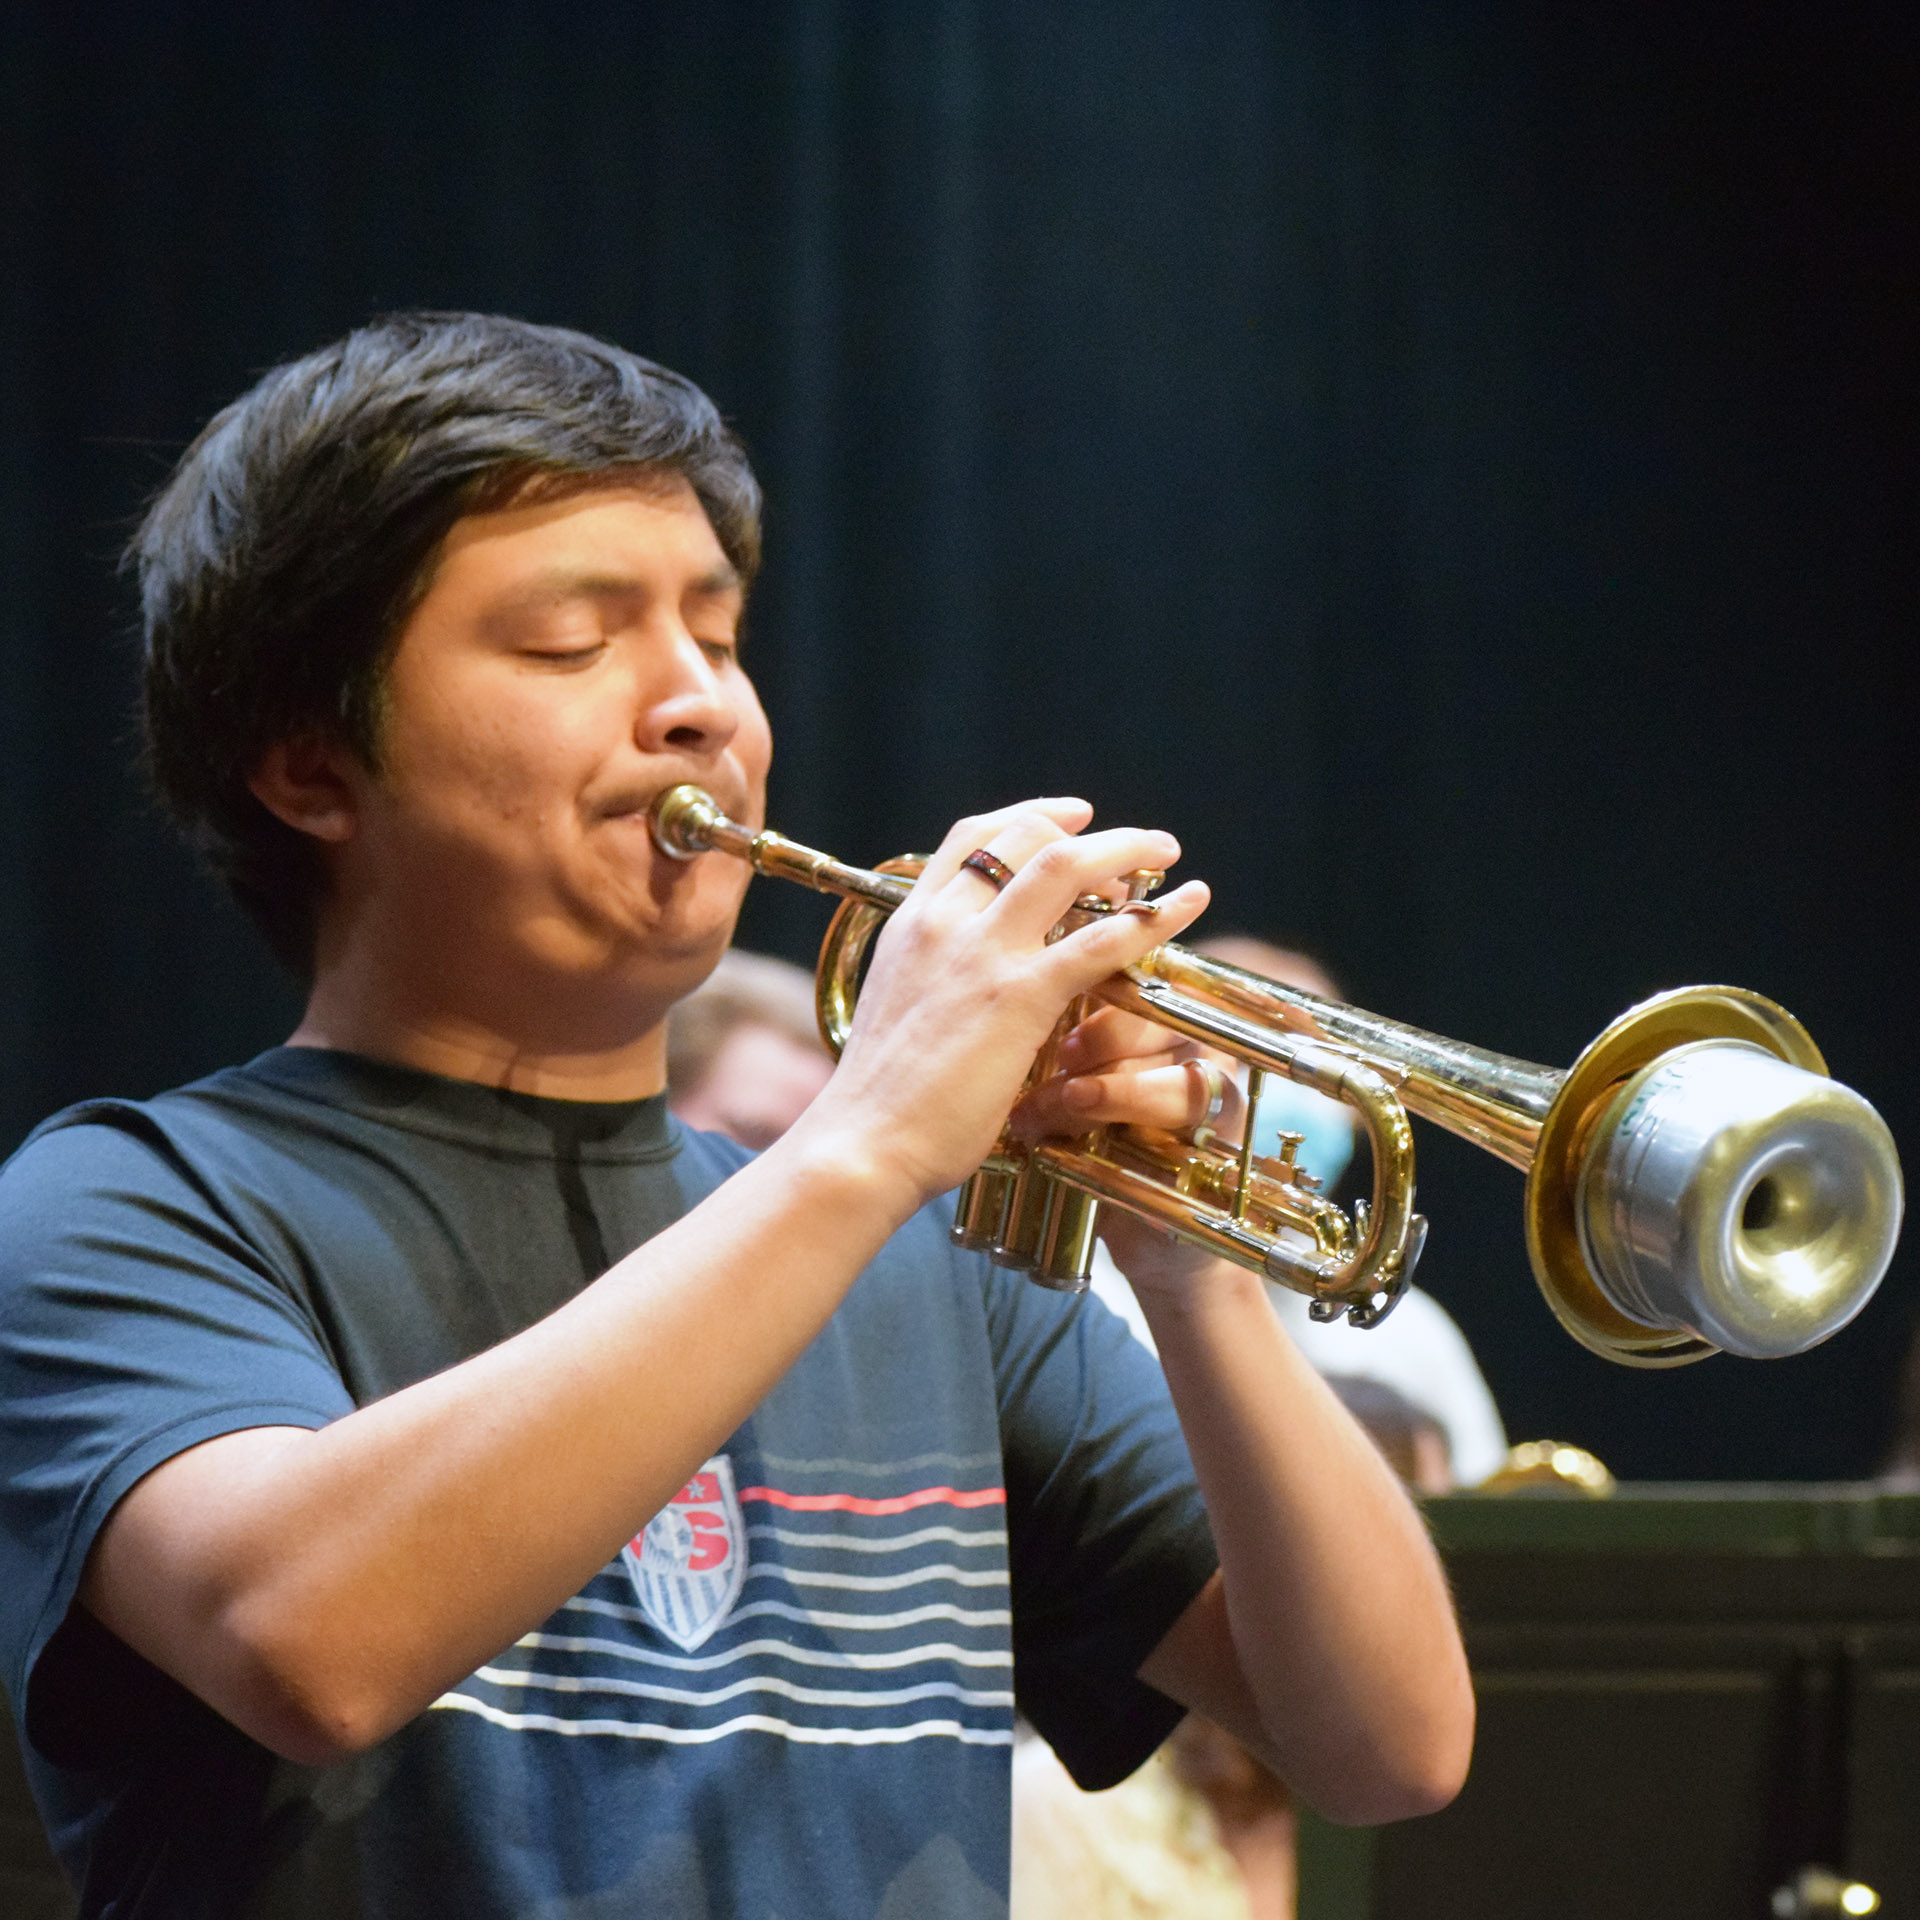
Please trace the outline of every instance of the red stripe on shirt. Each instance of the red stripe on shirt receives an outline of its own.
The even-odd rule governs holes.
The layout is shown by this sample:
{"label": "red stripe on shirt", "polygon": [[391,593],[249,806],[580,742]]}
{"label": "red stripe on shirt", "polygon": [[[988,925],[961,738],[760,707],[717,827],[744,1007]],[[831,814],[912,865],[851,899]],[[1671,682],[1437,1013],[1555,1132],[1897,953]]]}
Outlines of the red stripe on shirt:
{"label": "red stripe on shirt", "polygon": [[761,1500],[792,1511],[846,1511],[871,1515],[892,1515],[931,1504],[948,1504],[962,1509],[1006,1505],[1005,1488],[997,1487],[969,1491],[943,1487],[926,1487],[904,1495],[877,1499],[841,1494],[796,1494],[770,1487],[756,1486],[739,1489],[740,1500]]}

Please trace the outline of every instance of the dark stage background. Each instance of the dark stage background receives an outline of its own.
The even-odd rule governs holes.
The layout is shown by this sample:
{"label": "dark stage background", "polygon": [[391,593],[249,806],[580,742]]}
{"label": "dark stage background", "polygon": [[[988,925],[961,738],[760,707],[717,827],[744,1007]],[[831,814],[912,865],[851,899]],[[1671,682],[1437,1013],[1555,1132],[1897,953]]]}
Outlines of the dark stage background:
{"label": "dark stage background", "polygon": [[[0,1147],[76,1096],[147,1092],[275,1041],[295,1004],[237,919],[164,838],[128,772],[133,642],[115,555],[141,502],[198,423],[260,369],[396,304],[488,306],[599,331],[693,373],[741,425],[768,481],[770,556],[750,651],[781,740],[773,816],[790,831],[863,859],[930,842],[954,813],[1030,791],[1083,791],[1108,811],[1174,827],[1217,894],[1216,923],[1307,940],[1381,1011],[1560,1065],[1628,1001],[1694,978],[1750,983],[1789,1004],[1913,1149],[1920,1087],[1907,928],[1915,833],[1899,779],[1913,720],[1898,671],[1913,643],[1919,174],[1914,9],[1766,5],[1034,0],[333,8],[15,5],[3,24],[5,433],[0,438]],[[1581,1440],[1630,1476],[1854,1476],[1877,1461],[1914,1309],[1910,1253],[1857,1324],[1810,1358],[1647,1377],[1612,1369],[1564,1340],[1531,1289],[1511,1172],[1423,1128],[1428,1283],[1468,1327],[1515,1432]],[[783,892],[750,903],[748,941],[810,957],[816,903]]]}

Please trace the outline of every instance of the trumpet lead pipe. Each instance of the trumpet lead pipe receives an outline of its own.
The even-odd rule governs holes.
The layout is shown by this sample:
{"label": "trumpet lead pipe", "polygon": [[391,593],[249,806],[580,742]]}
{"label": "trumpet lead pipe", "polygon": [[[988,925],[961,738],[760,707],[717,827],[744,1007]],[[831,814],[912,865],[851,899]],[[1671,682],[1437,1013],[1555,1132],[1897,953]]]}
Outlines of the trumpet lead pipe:
{"label": "trumpet lead pipe", "polygon": [[770,830],[755,831],[732,820],[704,790],[690,784],[669,789],[654,801],[650,816],[651,835],[660,851],[677,860],[691,860],[708,851],[719,851],[748,862],[759,872],[841,897],[856,897],[892,911],[907,899],[911,882],[846,864]]}

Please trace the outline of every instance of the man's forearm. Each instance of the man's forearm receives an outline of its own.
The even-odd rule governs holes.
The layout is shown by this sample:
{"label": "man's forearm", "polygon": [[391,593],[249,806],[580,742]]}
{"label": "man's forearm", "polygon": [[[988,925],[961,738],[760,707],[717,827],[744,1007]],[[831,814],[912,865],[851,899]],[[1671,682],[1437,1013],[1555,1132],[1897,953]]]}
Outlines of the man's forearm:
{"label": "man's forearm", "polygon": [[1141,1290],[1221,1552],[1221,1579],[1142,1670],[1148,1679],[1216,1718],[1233,1723],[1232,1681],[1243,1679],[1258,1749],[1281,1776],[1330,1817],[1362,1823],[1428,1811],[1450,1799],[1464,1778],[1474,1722],[1471,1687],[1444,1577],[1417,1512],[1378,1452],[1283,1333],[1257,1277],[1217,1264],[1194,1274],[1190,1285]]}
{"label": "man's forearm", "polygon": [[261,1741],[291,1757],[319,1762],[376,1742],[578,1590],[738,1425],[826,1322],[856,1275],[919,1197],[859,1162],[857,1145],[813,1130],[780,1144],[546,1320],[479,1356],[311,1433],[283,1428],[236,1433],[181,1454],[135,1486],[102,1532],[81,1598],[113,1630]]}

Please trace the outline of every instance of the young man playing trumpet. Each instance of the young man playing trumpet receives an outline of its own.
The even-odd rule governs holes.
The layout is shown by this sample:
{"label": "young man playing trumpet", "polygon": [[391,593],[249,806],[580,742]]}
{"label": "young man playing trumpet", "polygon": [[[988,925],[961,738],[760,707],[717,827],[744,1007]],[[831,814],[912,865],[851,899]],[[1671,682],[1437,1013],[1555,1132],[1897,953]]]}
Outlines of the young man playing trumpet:
{"label": "young man playing trumpet", "polygon": [[[759,822],[771,739],[736,646],[758,547],[758,494],[738,446],[687,382],[585,337],[477,316],[398,316],[269,375],[191,447],[141,532],[150,763],[168,805],[312,991],[288,1046],[151,1103],[97,1102],[48,1122],[0,1179],[0,1464],[6,1673],[43,1810],[91,1914],[981,1915],[1005,1902],[1008,1738],[1015,1696],[1088,1785],[1120,1778],[1194,1705],[1232,1729],[1334,1819],[1389,1820],[1443,1804],[1466,1768],[1471,1698],[1444,1584],[1419,1522],[1374,1450],[1283,1338],[1256,1279],[1113,1220],[1108,1231],[1156,1332],[1166,1383],[1120,1326],[950,1248],[938,1203],[988,1149],[1061,1008],[1200,914],[1199,884],[1047,942],[1073,898],[1178,857],[1164,833],[1091,828],[1082,802],[1044,799],[958,823],[882,936],[841,1066],[798,1125],[759,1157],[671,1125],[662,1102],[664,1018],[725,949],[746,877],[732,859],[665,860],[648,841],[648,803],[683,780]],[[1108,1012],[1083,1027],[1021,1124],[1194,1123],[1202,1094],[1160,1037]]]}

